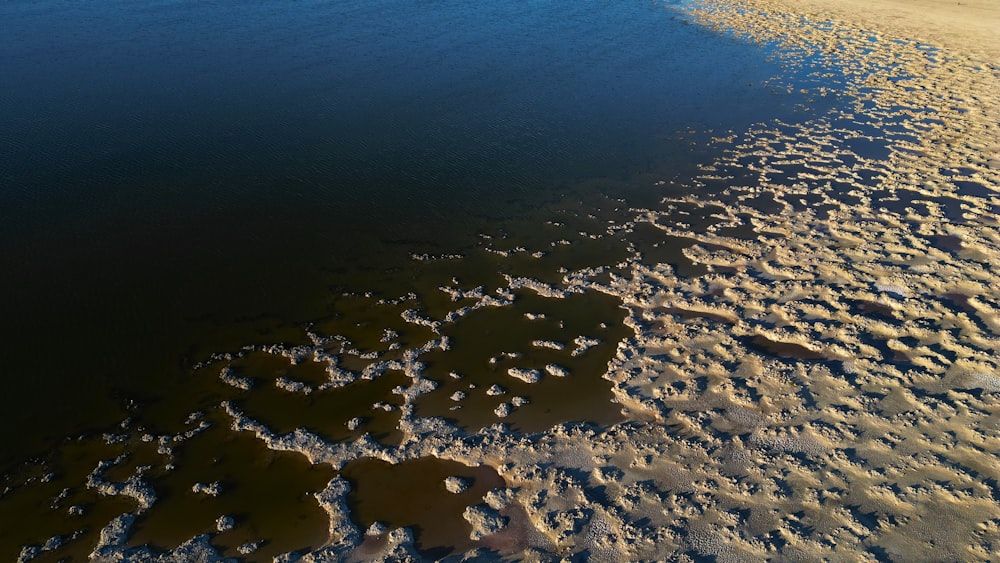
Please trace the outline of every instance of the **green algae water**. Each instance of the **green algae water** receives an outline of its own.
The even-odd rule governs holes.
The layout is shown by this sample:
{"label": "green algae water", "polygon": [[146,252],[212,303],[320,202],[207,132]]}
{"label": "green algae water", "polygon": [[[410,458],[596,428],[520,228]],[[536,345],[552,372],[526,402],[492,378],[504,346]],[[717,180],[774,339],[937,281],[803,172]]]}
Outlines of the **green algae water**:
{"label": "green algae water", "polygon": [[[668,1],[479,3],[460,0],[219,4],[165,1],[81,3],[47,1],[3,3],[0,45],[0,266],[4,305],[2,466],[6,491],[0,498],[0,559],[13,560],[28,545],[74,560],[85,559],[112,518],[155,498],[133,523],[128,545],[167,551],[202,533],[226,556],[256,558],[313,549],[332,539],[312,494],[323,490],[331,475],[291,453],[275,455],[244,432],[231,432],[219,405],[224,402],[279,434],[304,429],[333,444],[361,439],[397,445],[414,349],[439,336],[445,340],[419,358],[432,391],[414,401],[416,417],[436,417],[471,432],[499,423],[516,432],[537,432],[568,421],[607,425],[623,419],[602,374],[627,331],[617,299],[593,292],[553,295],[503,288],[521,278],[556,284],[567,271],[614,266],[637,251],[686,275],[704,273],[678,251],[690,241],[614,227],[625,208],[688,194],[673,186],[695,176],[707,137],[801,110],[799,96],[767,87],[778,70],[766,53],[689,24]],[[404,520],[366,507],[371,484],[358,492],[364,519]],[[129,483],[144,485],[101,495],[98,482]],[[219,481],[218,497],[192,492],[194,485]],[[683,220],[708,225],[714,220],[691,209]],[[233,515],[235,530],[218,530],[216,519]],[[457,544],[447,538],[428,540],[439,551]]]}

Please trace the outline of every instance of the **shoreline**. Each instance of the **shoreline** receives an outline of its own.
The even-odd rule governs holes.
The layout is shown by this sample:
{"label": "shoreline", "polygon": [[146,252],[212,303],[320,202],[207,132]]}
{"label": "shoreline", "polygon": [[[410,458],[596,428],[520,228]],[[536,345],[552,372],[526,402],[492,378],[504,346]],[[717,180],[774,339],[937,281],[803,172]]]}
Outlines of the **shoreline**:
{"label": "shoreline", "polygon": [[[985,560],[1000,539],[996,486],[985,479],[1000,460],[995,430],[1000,373],[1000,221],[1000,173],[989,158],[997,129],[996,68],[976,68],[978,32],[959,32],[965,14],[940,29],[945,56],[938,57],[921,46],[947,6],[918,13],[893,0],[865,7],[899,16],[874,25],[832,0],[709,0],[687,14],[721,33],[781,43],[779,55],[789,70],[768,87],[807,89],[818,98],[830,95],[829,64],[844,72],[841,104],[802,113],[799,121],[770,120],[717,139],[722,156],[704,163],[687,196],[665,197],[659,206],[623,210],[613,229],[694,242],[680,252],[709,273],[686,277],[636,251],[605,278],[595,269],[568,270],[559,283],[511,276],[496,291],[446,286],[451,310],[442,319],[407,309],[398,328],[425,331],[393,349],[399,358],[366,364],[364,376],[384,383],[387,370],[403,379],[390,410],[398,419],[399,443],[382,444],[367,435],[331,442],[303,426],[284,434],[252,417],[238,401],[223,401],[215,412],[224,428],[250,436],[272,451],[292,452],[337,471],[360,459],[401,463],[436,459],[496,471],[500,484],[459,514],[472,528],[469,555],[545,560],[588,556],[597,560],[802,559]],[[497,422],[472,433],[418,411],[422,398],[437,387],[424,370],[426,358],[458,346],[438,329],[475,310],[512,310],[519,293],[561,300],[580,292],[597,292],[620,301],[629,331],[603,373],[626,422],[605,426],[567,423],[534,433],[511,431],[496,412]],[[413,530],[373,524],[365,531],[349,511],[349,482],[339,475],[312,496],[329,517],[329,541],[306,554],[294,552],[278,560],[420,560]],[[129,545],[129,525],[157,501],[141,466],[120,482],[126,456],[101,463],[89,478],[101,495],[135,498],[141,508],[116,518],[103,531],[94,558],[155,558],[148,548]],[[250,350],[313,368],[323,385],[353,384],[362,375],[339,369],[342,356],[364,356],[334,336],[317,337],[294,349],[275,344]],[[223,383],[250,393],[252,386],[233,376],[240,358],[229,354],[203,365]],[[508,387],[546,377],[573,377],[565,371],[506,368],[498,373]],[[192,412],[187,433],[141,439],[166,451],[210,427]],[[192,539],[171,552],[213,559],[212,532]],[[291,375],[273,382],[281,393],[309,395],[315,390]],[[567,340],[534,340],[532,347],[576,357]],[[462,494],[460,478],[434,479],[444,495]],[[698,213],[718,219],[707,227],[691,227]],[[872,31],[897,41],[868,41]],[[122,425],[122,441],[138,430]],[[361,417],[345,422],[352,433]]]}

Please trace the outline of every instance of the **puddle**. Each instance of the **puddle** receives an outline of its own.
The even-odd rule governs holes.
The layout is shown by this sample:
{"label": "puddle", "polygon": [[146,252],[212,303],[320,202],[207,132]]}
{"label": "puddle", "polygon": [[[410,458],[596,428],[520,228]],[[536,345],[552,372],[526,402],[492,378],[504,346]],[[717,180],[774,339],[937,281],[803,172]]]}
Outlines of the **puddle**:
{"label": "puddle", "polygon": [[[13,561],[17,559],[21,546],[45,544],[50,538],[58,536],[63,544],[38,560],[58,560],[64,558],[74,561],[85,561],[97,542],[100,529],[120,514],[136,509],[136,501],[122,497],[106,497],[85,486],[86,477],[102,460],[115,458],[125,450],[125,444],[107,445],[100,436],[65,443],[51,453],[48,459],[32,468],[31,475],[17,481],[31,480],[26,483],[17,483],[15,488],[0,497],[0,544],[4,548],[0,553],[0,560]],[[80,516],[70,512],[71,507],[79,507]]]}
{"label": "puddle", "polygon": [[[433,351],[420,358],[426,365],[424,376],[436,382],[439,387],[416,401],[416,416],[439,416],[453,421],[463,428],[475,430],[501,421],[516,430],[526,432],[542,430],[562,422],[585,421],[603,425],[621,420],[620,408],[612,402],[611,384],[602,378],[619,342],[630,331],[620,323],[626,314],[615,298],[593,292],[571,295],[563,299],[542,297],[532,292],[518,291],[512,307],[478,309],[442,331],[450,340],[449,351]],[[503,403],[510,403],[514,397],[525,397],[529,403],[513,409],[509,416],[499,417],[493,412]],[[529,383],[511,375],[511,370],[537,370],[540,381]],[[582,337],[600,341],[580,354],[574,341]],[[566,370],[568,375],[561,377],[545,370],[550,364]],[[490,394],[494,384],[502,388],[502,394]],[[451,399],[457,391],[465,395],[458,401]]]}
{"label": "puddle", "polygon": [[[175,470],[150,481],[161,497],[150,511],[136,519],[128,545],[136,546],[147,544],[156,549],[171,549],[195,535],[216,532],[216,519],[222,516],[233,516],[235,527],[213,537],[212,542],[227,556],[237,556],[237,548],[247,542],[264,541],[263,545],[251,557],[256,560],[267,560],[276,555],[308,546],[313,549],[320,547],[328,538],[329,518],[310,494],[323,490],[335,473],[328,466],[312,465],[300,454],[270,451],[249,433],[233,433],[225,426],[218,423],[176,449]],[[218,482],[220,491],[217,496],[191,490],[196,484],[209,485]],[[219,422],[224,424],[225,416],[218,416]]]}
{"label": "puddle", "polygon": [[[386,303],[383,297],[376,295],[368,296],[345,293],[333,297],[328,307],[330,312],[311,324],[311,329],[322,335],[330,337],[337,336],[345,338],[350,347],[359,354],[386,352],[392,343],[397,343],[401,347],[409,347],[420,344],[434,337],[433,331],[405,322],[401,316],[402,312],[413,306],[413,300],[403,300],[399,303]],[[402,295],[409,292],[409,285],[403,285],[407,289],[395,295]],[[428,294],[440,293],[434,284],[434,291]],[[391,331],[391,338],[386,337],[386,330]],[[418,270],[420,264],[415,264],[413,269]],[[359,362],[364,366],[368,362]]]}
{"label": "puddle", "polygon": [[[376,522],[382,522],[389,529],[408,527],[414,532],[416,548],[429,558],[437,558],[473,548],[474,543],[469,537],[472,528],[462,516],[466,508],[483,502],[483,497],[488,491],[506,486],[503,480],[490,466],[470,467],[460,463],[432,458],[421,458],[394,465],[370,458],[365,458],[346,464],[340,475],[351,484],[348,503],[352,519],[363,532]],[[446,489],[445,480],[450,477],[459,477],[469,486],[463,491],[455,494]]]}
{"label": "puddle", "polygon": [[308,394],[285,391],[271,385],[255,389],[244,398],[236,401],[236,405],[248,416],[263,423],[275,432],[286,433],[302,427],[329,441],[352,440],[366,433],[379,442],[389,445],[398,443],[402,436],[396,429],[399,419],[399,407],[403,402],[401,396],[391,393],[398,386],[407,387],[411,380],[398,371],[390,371],[371,379],[360,379],[342,387],[317,391]]}

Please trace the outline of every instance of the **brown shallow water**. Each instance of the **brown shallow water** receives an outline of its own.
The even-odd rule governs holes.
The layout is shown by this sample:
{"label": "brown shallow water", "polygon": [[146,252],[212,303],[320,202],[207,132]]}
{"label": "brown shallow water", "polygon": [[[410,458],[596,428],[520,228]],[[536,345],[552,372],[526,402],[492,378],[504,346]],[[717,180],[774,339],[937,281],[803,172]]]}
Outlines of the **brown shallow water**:
{"label": "brown shallow water", "polygon": [[[367,529],[377,521],[392,529],[406,526],[413,530],[417,549],[427,557],[441,557],[470,549],[475,544],[468,538],[472,527],[461,517],[466,507],[477,504],[488,491],[505,486],[504,480],[489,466],[471,467],[455,462],[424,458],[412,460],[393,465],[379,460],[363,458],[346,465],[339,475],[350,483],[352,489],[347,498],[352,517],[362,530]],[[444,481],[450,477],[458,477],[467,483],[468,488],[458,493],[447,491]]]}
{"label": "brown shallow water", "polygon": [[[621,323],[624,314],[615,298],[593,293],[573,295],[563,299],[545,298],[525,292],[518,295],[512,307],[481,309],[470,314],[443,333],[451,338],[450,350],[427,353],[425,376],[437,383],[438,388],[417,400],[416,415],[448,418],[463,428],[474,431],[501,421],[517,432],[537,432],[563,422],[579,421],[605,425],[621,420],[620,408],[613,403],[610,385],[602,377],[619,343],[628,333]],[[513,397],[525,397],[529,402],[501,419],[493,413],[499,404],[511,401]],[[540,380],[530,384],[509,374],[510,369],[538,370]],[[581,354],[574,356],[574,338],[595,338],[600,342]],[[546,372],[546,366],[553,364],[567,371],[565,377]],[[499,395],[487,394],[494,384],[503,390]],[[451,399],[456,391],[465,394],[461,400]],[[546,343],[563,349],[548,348]]]}
{"label": "brown shallow water", "polygon": [[[230,432],[223,426],[215,426],[177,449],[173,460],[178,468],[162,476],[150,479],[152,486],[164,496],[155,510],[136,520],[129,542],[133,545],[148,544],[162,550],[170,550],[192,537],[216,529],[216,519],[222,516],[233,516],[236,526],[213,537],[212,541],[225,556],[238,556],[236,548],[247,542],[264,541],[250,560],[269,561],[271,557],[299,549],[316,549],[328,540],[328,530],[323,513],[309,494],[322,490],[333,475],[329,467],[311,465],[297,454],[269,451],[250,435]],[[196,483],[207,484],[219,483],[222,492],[217,496],[192,491]]]}

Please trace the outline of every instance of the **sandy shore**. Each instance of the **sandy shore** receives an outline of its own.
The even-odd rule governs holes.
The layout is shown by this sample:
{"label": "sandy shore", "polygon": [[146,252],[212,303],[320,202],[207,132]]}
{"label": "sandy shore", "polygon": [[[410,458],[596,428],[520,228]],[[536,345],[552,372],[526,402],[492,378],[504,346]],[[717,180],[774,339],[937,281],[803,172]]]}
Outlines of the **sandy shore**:
{"label": "sandy shore", "polygon": [[[441,472],[425,485],[456,506],[452,520],[469,528],[467,560],[505,557],[518,560],[675,561],[991,561],[1000,542],[1000,432],[1000,168],[997,157],[1000,75],[983,57],[996,57],[997,2],[814,0],[707,0],[685,16],[735,38],[779,45],[776,56],[788,71],[765,84],[771,91],[809,94],[797,121],[773,119],[713,139],[720,149],[691,183],[691,195],[664,199],[654,208],[631,208],[605,232],[653,232],[669,240],[690,240],[682,254],[709,274],[684,277],[636,252],[606,277],[598,269],[569,270],[558,284],[505,275],[506,286],[468,291],[443,318],[427,318],[409,309],[400,316],[408,326],[430,329],[430,340],[393,347],[383,339],[387,355],[354,374],[340,367],[340,358],[364,359],[347,337],[310,336],[311,346],[243,348],[297,365],[314,361],[330,387],[396,373],[405,383],[392,390],[393,402],[364,405],[366,417],[385,404],[398,420],[399,443],[387,445],[365,436],[332,442],[304,427],[283,433],[258,420],[237,401],[223,401],[216,416],[233,431],[253,436],[272,451],[294,452],[338,472],[351,464],[414,463],[469,475],[475,467],[501,478],[503,485],[457,503],[462,476]],[[611,296],[621,303],[631,335],[619,344],[603,375],[626,422],[607,426],[560,424],[539,433],[512,432],[503,422],[515,400],[496,413],[497,423],[472,432],[416,409],[437,386],[424,371],[426,360],[453,348],[442,328],[474,310],[511,310],[539,321],[538,309],[521,312],[527,294],[558,301],[586,291]],[[349,510],[350,483],[338,475],[313,497],[329,517],[328,543],[279,557],[276,561],[421,561],[412,530],[359,521]],[[162,560],[129,543],[129,525],[156,502],[141,465],[122,482],[124,456],[100,462],[87,481],[98,494],[131,498],[139,506],[102,529],[92,560]],[[545,378],[580,378],[539,363],[531,370],[504,368],[505,386],[544,384]],[[214,559],[208,532],[179,545],[169,557]],[[202,367],[245,392],[251,388],[230,377],[241,359],[225,353]],[[186,433],[145,439],[165,452],[207,428],[193,412]],[[587,351],[583,336],[572,341],[536,340],[529,345],[574,357]],[[305,394],[305,385],[282,378],[280,392]],[[24,547],[25,561],[63,540]],[[692,227],[697,216],[716,219],[707,227]]]}
{"label": "sandy shore", "polygon": [[865,28],[891,31],[969,53],[980,53],[995,63],[1000,62],[1000,0],[964,0],[960,1],[942,0],[762,0],[751,2],[761,7],[772,6],[814,17],[830,17],[854,23]]}

